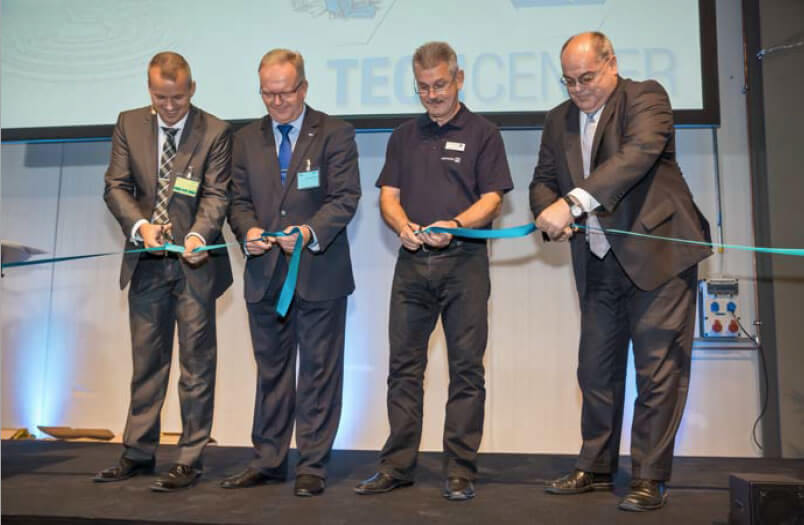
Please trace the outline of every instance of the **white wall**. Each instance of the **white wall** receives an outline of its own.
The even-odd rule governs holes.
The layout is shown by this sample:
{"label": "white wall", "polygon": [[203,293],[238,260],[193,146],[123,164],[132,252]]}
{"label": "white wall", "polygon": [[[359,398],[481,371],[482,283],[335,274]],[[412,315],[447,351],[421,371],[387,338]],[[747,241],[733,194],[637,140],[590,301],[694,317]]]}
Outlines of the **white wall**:
{"label": "white wall", "polygon": [[[117,285],[120,256],[9,270],[0,283],[2,295],[2,426],[69,425],[75,427],[104,427],[121,433],[128,403],[131,363],[126,298]],[[491,246],[492,296],[490,302],[490,335],[486,359],[488,396],[483,451],[576,453],[580,445],[580,395],[575,378],[579,315],[566,245],[541,243],[533,236],[525,239],[496,241]],[[35,145],[9,144],[2,145],[2,218],[0,237],[45,248],[57,256],[120,250],[123,236],[102,202],[103,174],[108,160],[109,142]],[[382,165],[388,133],[358,134],[363,199],[349,229],[357,288],[348,305],[344,407],[336,448],[380,449],[386,436],[387,310],[397,239],[381,222],[374,182]],[[675,450],[682,455],[754,456],[759,452],[751,445],[750,430],[758,411],[757,360],[752,352],[695,350],[688,406]],[[727,0],[718,1],[718,32],[722,127],[717,131],[726,241],[751,244],[751,207],[744,102],[742,94],[741,22],[738,7]],[[242,257],[232,251],[235,285],[218,301],[218,382],[213,437],[225,445],[249,445],[256,378],[242,294]],[[701,209],[715,228],[714,135],[711,129],[686,129],[677,131],[679,161]],[[496,227],[516,226],[530,220],[527,191],[540,139],[539,131],[504,131],[504,138],[515,184]],[[439,325],[431,339],[426,385],[423,450],[440,450],[448,378],[443,334]],[[711,257],[701,268],[701,276],[728,273],[741,279],[740,310],[749,324],[754,315],[753,260],[750,254],[731,251]],[[163,431],[181,431],[176,385],[178,366],[174,366],[163,416]],[[633,377],[630,369],[623,451],[628,452],[631,409],[634,396]]]}

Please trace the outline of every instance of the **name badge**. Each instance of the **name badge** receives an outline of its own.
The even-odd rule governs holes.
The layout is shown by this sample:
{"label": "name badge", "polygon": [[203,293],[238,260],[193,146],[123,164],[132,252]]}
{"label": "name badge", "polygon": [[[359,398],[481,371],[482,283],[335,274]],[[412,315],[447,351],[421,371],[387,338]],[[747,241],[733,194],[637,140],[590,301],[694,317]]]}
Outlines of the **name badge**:
{"label": "name badge", "polygon": [[173,192],[190,197],[196,197],[200,183],[200,181],[191,179],[190,177],[181,176],[177,176],[174,183]]}
{"label": "name badge", "polygon": [[447,141],[445,145],[445,149],[448,150],[463,152],[465,149],[465,144],[463,143]]}
{"label": "name badge", "polygon": [[297,172],[297,189],[302,190],[314,188],[318,188],[320,186],[319,179],[319,170],[310,170],[310,171]]}

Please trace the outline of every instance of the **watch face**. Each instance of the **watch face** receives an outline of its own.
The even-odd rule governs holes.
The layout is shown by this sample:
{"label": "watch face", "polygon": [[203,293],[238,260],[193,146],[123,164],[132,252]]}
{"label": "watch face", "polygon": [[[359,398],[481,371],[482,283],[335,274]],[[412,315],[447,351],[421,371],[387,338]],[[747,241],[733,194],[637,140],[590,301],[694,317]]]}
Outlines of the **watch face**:
{"label": "watch face", "polygon": [[571,208],[571,213],[574,218],[577,218],[581,216],[583,212],[580,206],[574,204]]}

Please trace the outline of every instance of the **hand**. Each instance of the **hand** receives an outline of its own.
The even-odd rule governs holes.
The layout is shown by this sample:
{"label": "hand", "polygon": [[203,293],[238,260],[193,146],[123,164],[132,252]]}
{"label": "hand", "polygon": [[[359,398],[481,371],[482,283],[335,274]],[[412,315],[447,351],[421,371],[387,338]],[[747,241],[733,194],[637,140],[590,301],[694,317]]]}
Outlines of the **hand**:
{"label": "hand", "polygon": [[567,241],[573,237],[576,231],[572,226],[567,226],[558,237],[552,240],[560,242]]}
{"label": "hand", "polygon": [[187,262],[193,265],[199,264],[207,259],[209,255],[209,251],[193,252],[196,248],[204,246],[206,244],[196,235],[190,235],[185,238],[185,245],[184,243],[185,250],[182,256]]}
{"label": "hand", "polygon": [[399,237],[402,244],[405,248],[411,251],[416,251],[422,246],[423,242],[420,238],[421,237],[413,232],[422,229],[420,225],[413,223],[407,223],[399,233]]}
{"label": "hand", "polygon": [[256,227],[248,229],[246,236],[246,250],[249,255],[261,255],[270,249],[277,239],[273,237],[263,237],[264,229]]}
{"label": "hand", "polygon": [[144,223],[138,228],[137,232],[142,238],[146,248],[154,248],[162,246],[167,242],[167,236],[172,230],[172,225],[170,224],[161,225],[157,224]]}
{"label": "hand", "polygon": [[[423,242],[429,246],[436,248],[442,248],[447,246],[451,241],[453,236],[448,233],[438,233],[430,232],[420,234],[420,237]],[[448,220],[441,220],[431,224],[426,228],[433,227],[453,228],[457,226],[454,221]]]}
{"label": "hand", "polygon": [[[535,220],[537,228],[544,232],[553,240],[559,241],[568,239],[567,234],[567,230],[573,219],[570,210],[569,206],[563,199],[559,199],[543,210]],[[570,237],[572,232],[570,228]]]}
{"label": "hand", "polygon": [[[276,241],[286,254],[291,254],[294,250],[296,241],[298,237],[298,233],[294,233],[294,234],[276,238]],[[302,225],[300,226],[289,226],[283,230],[285,233],[289,233],[294,228],[298,228],[301,230],[303,238],[302,247],[306,246],[309,242],[311,238],[311,230],[306,226]]]}

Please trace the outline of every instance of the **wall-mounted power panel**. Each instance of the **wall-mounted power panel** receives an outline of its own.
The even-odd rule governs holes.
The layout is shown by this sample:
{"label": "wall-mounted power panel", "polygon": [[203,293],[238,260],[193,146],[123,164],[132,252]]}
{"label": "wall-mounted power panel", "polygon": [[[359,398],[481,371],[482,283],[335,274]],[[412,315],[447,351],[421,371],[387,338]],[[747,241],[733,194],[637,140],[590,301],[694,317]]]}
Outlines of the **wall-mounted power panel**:
{"label": "wall-mounted power panel", "polygon": [[712,278],[699,281],[699,333],[702,338],[736,338],[740,335],[738,304],[738,293],[739,289],[737,278]]}

